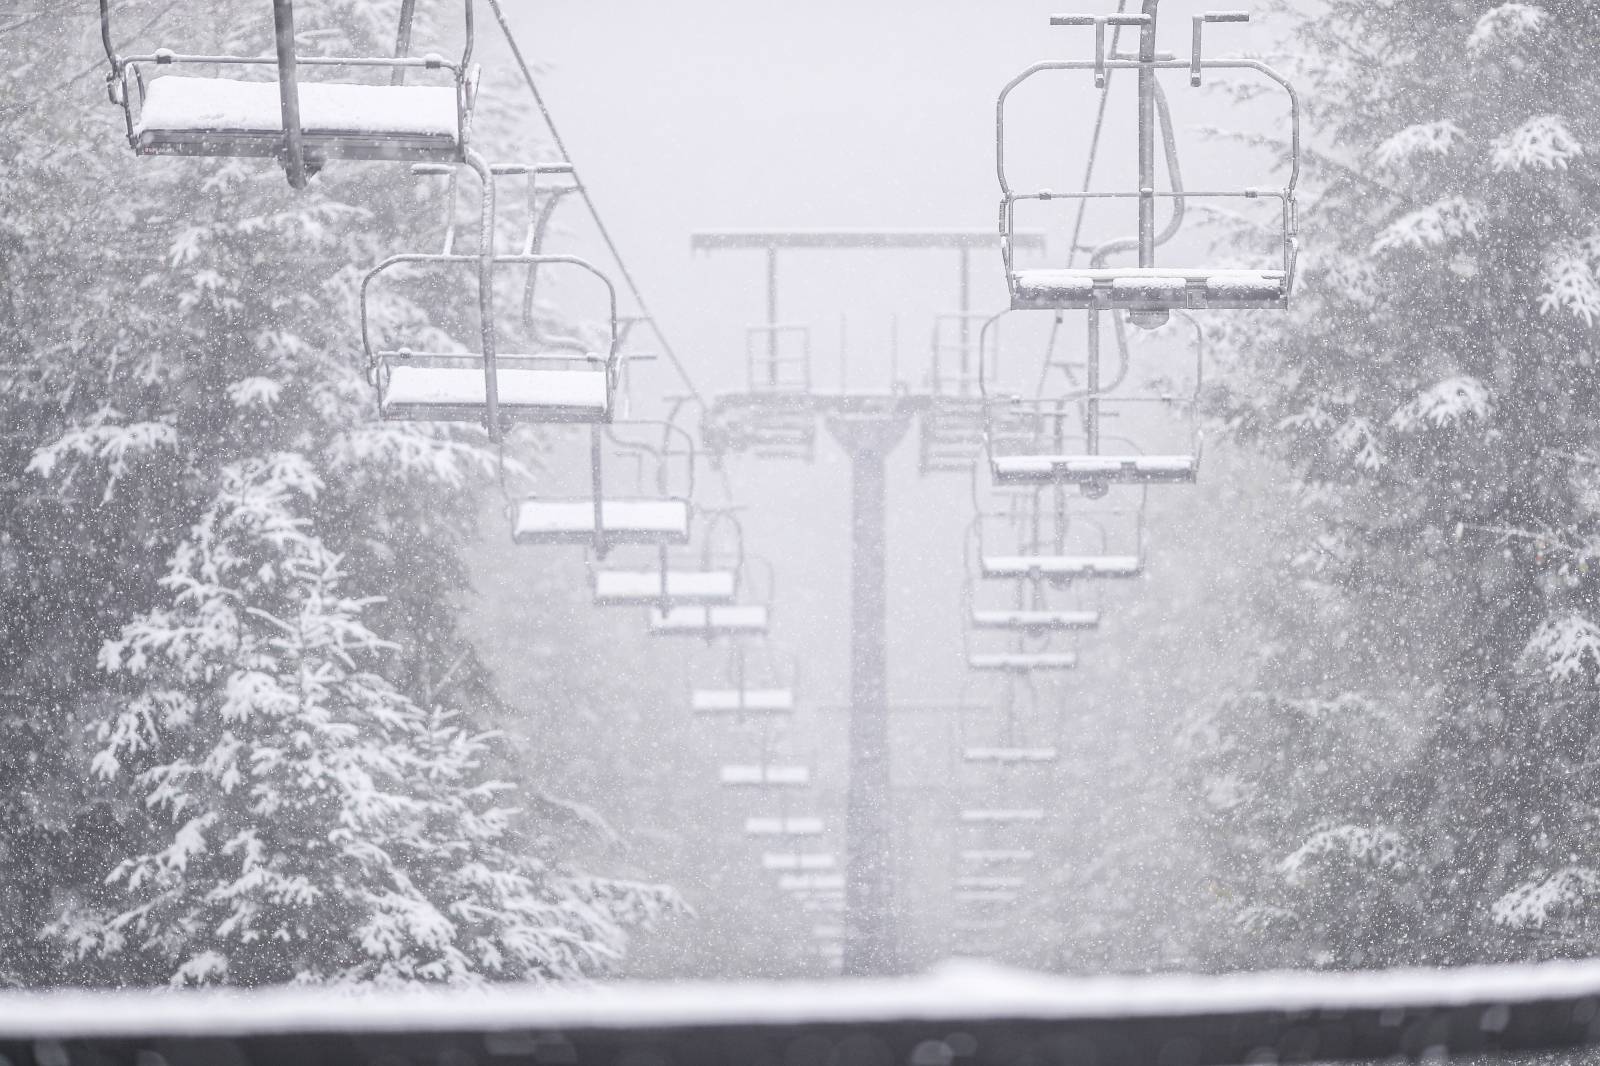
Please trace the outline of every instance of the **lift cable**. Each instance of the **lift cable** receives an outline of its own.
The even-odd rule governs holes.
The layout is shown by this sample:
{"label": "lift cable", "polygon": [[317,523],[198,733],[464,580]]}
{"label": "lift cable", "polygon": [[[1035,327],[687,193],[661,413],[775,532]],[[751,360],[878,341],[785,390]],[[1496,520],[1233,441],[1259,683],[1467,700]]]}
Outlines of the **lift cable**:
{"label": "lift cable", "polygon": [[[1101,93],[1087,157],[1081,191],[1087,194],[1090,190],[1097,161],[1097,155],[1108,111],[1110,81],[1115,72],[1107,70],[1105,91]],[[1045,357],[1035,389],[1036,396],[1043,396],[1050,370],[1055,358],[1056,342],[1064,319],[1060,311],[1055,314]],[[1089,201],[1085,198],[1079,201],[1069,246],[1066,266],[1070,269],[1075,265]],[[1120,45],[1121,25],[1116,25],[1112,27],[1111,52],[1116,54]],[[1117,15],[1125,14],[1127,0],[1118,0]],[[1066,373],[1069,383],[1074,379],[1069,368]]]}
{"label": "lift cable", "polygon": [[[704,399],[665,334],[659,322],[652,313],[608,228],[599,212],[586,182],[577,180],[578,190],[597,229],[630,292],[682,383],[697,403],[704,407]],[[518,67],[540,113],[563,163],[573,167],[572,160],[530,67],[519,46],[506,17],[500,0],[487,0]],[[574,165],[573,173],[576,178],[578,171]]]}
{"label": "lift cable", "polygon": [[[1097,159],[1097,154],[1108,110],[1110,81],[1115,71],[1107,70],[1106,75],[1106,85],[1100,99],[1088,153],[1082,189],[1084,193],[1089,193]],[[1068,268],[1074,267],[1089,200],[1084,199],[1079,201],[1074,227],[1068,253]],[[1122,27],[1116,24],[1112,29],[1112,36],[1110,48],[1114,56],[1118,51]],[[1118,0],[1117,15],[1125,14],[1127,0]]]}

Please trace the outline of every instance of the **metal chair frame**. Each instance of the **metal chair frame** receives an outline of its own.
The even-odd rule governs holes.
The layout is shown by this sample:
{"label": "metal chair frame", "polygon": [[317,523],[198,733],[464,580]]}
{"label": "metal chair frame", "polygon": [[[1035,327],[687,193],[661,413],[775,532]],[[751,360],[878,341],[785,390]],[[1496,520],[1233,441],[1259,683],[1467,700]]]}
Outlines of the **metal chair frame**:
{"label": "metal chair frame", "polygon": [[[1264,63],[1249,59],[1205,59],[1202,54],[1202,28],[1206,23],[1244,21],[1248,16],[1214,12],[1195,16],[1191,56],[1187,60],[1163,56],[1155,52],[1156,0],[1146,0],[1144,14],[1107,16],[1056,16],[1053,25],[1093,25],[1097,34],[1094,60],[1047,61],[1031,65],[1004,85],[996,102],[996,170],[1002,194],[999,210],[1003,262],[1013,309],[1122,309],[1159,321],[1159,316],[1174,308],[1287,308],[1294,279],[1298,247],[1296,193],[1300,172],[1301,126],[1299,97],[1289,80]],[[1093,72],[1099,91],[1108,91],[1107,71],[1132,70],[1140,75],[1139,138],[1140,150],[1138,186],[1134,190],[1094,192],[1020,191],[1013,186],[1006,169],[1006,116],[1008,99],[1018,87],[1045,73]],[[1170,122],[1156,75],[1160,70],[1189,70],[1192,85],[1199,85],[1205,71],[1226,70],[1254,71],[1279,86],[1289,98],[1290,174],[1282,189],[1252,188],[1193,192],[1184,190],[1176,179],[1172,191],[1156,190],[1154,140],[1158,117],[1163,121],[1171,174],[1177,178]],[[1188,199],[1274,199],[1280,203],[1281,270],[1274,272],[1223,270],[1179,270],[1157,267],[1154,217],[1157,200],[1169,200],[1180,215]],[[1056,200],[1137,203],[1139,236],[1130,243],[1139,253],[1138,267],[1049,270],[1037,290],[1020,277],[1015,259],[1017,204]],[[1109,25],[1138,26],[1141,38],[1138,55],[1106,55],[1105,29]]]}
{"label": "metal chair frame", "polygon": [[[590,575],[597,606],[655,607],[664,614],[679,605],[724,606],[734,603],[738,597],[745,564],[744,534],[733,508],[700,511],[705,518],[700,546],[692,563],[687,564],[666,544],[657,545],[654,567],[635,571],[601,569],[591,564]],[[729,580],[726,591],[673,591],[673,577],[680,577],[679,586],[693,583],[694,578],[726,574]],[[641,591],[615,591],[608,594],[603,586],[607,577],[622,575],[640,579]],[[718,552],[716,533],[725,527],[732,531],[731,549]],[[652,580],[655,588],[645,591],[641,587]]]}
{"label": "metal chair frame", "polygon": [[[993,481],[998,486],[1074,484],[1091,499],[1103,496],[1112,484],[1189,484],[1197,479],[1204,444],[1198,407],[1204,382],[1205,336],[1199,323],[1185,312],[1176,312],[1194,331],[1192,385],[1180,393],[1117,395],[1130,376],[1132,360],[1125,328],[1120,319],[1112,319],[1118,362],[1109,382],[1103,379],[1100,313],[1091,309],[1086,315],[1088,328],[1084,386],[1048,399],[1042,395],[1050,361],[1041,369],[1039,395],[1028,401],[1017,395],[1002,399],[991,392],[989,365],[998,374],[998,360],[981,360],[979,381],[984,413],[984,449]],[[1104,434],[1104,422],[1117,414],[1106,407],[1158,405],[1181,412],[1187,452],[1159,457],[1149,456],[1129,438]],[[980,333],[980,346],[986,348],[991,320]],[[1082,432],[1070,432],[1069,425],[1076,418]],[[1106,452],[1104,444],[1120,445],[1120,451]]]}
{"label": "metal chair frame", "polygon": [[[418,174],[446,176],[444,232],[441,251],[402,253],[387,257],[364,274],[359,291],[360,328],[369,378],[378,394],[382,417],[404,418],[423,413],[445,420],[481,420],[493,440],[500,441],[506,422],[578,423],[611,422],[615,416],[621,357],[617,290],[609,276],[585,259],[572,255],[543,253],[542,244],[548,229],[549,211],[538,208],[538,176],[571,174],[570,165],[505,164],[489,166],[471,152],[468,165],[479,178],[482,194],[477,252],[469,254],[456,252],[455,208],[459,182],[459,167],[422,165],[413,168]],[[370,307],[373,284],[386,274],[405,266],[457,268],[471,265],[478,271],[480,352],[416,352],[406,348],[386,349],[376,345]],[[607,338],[604,354],[589,353],[579,338],[546,335],[536,321],[535,296],[538,276],[545,267],[569,267],[600,281],[606,294]],[[473,403],[414,411],[408,408],[391,414],[384,403],[385,388],[395,369],[402,366],[468,368],[481,361],[485,385],[482,408]],[[605,402],[598,411],[589,405],[529,404],[507,409],[500,401],[499,373],[502,363],[508,368],[539,371],[570,370],[604,375]],[[497,269],[508,266],[525,267],[529,273],[524,286],[522,325],[546,351],[500,354],[494,290]],[[521,250],[514,254],[496,254],[497,177],[526,176],[528,191],[528,221]],[[561,194],[556,192],[545,203],[553,205]]]}
{"label": "metal chair frame", "polygon": [[[694,509],[692,505],[696,461],[693,437],[672,422],[638,421],[590,425],[590,494],[581,498],[530,497],[515,506],[513,514],[513,540],[527,544],[587,544],[597,560],[604,560],[613,547],[621,545],[670,546],[688,544],[692,532]],[[527,531],[520,518],[526,509],[543,503],[566,505],[580,502],[592,508],[587,528]],[[609,440],[636,461],[636,492],[629,497],[608,493],[605,475],[605,445]],[[606,510],[620,511],[641,504],[656,505],[682,515],[682,522],[633,524],[606,520]],[[650,427],[661,432],[660,446],[616,436],[619,428]],[[682,494],[675,494],[669,487],[671,460],[682,456],[685,475]],[[645,466],[654,463],[655,479],[647,484]],[[672,442],[681,442],[681,452]]]}

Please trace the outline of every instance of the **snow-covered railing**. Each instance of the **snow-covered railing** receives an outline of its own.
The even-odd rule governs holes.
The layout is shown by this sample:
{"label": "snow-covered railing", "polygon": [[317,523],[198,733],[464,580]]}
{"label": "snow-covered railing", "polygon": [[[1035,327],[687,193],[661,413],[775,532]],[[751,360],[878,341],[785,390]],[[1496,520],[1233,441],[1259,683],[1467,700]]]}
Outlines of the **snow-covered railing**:
{"label": "snow-covered railing", "polygon": [[329,995],[325,989],[224,992],[10,993],[0,996],[0,1053],[16,1065],[81,1062],[199,1066],[229,1061],[264,1066],[342,1062],[618,1063],[645,1060],[706,1066],[748,1066],[753,1062],[782,1062],[791,1049],[813,1051],[823,1040],[840,1066],[879,1063],[997,1066],[1023,1059],[1041,1066],[1093,1063],[1097,1066],[1228,1066],[1250,1062],[1352,1061],[1542,1051],[1600,1043],[1600,962],[1338,974],[1276,973],[1219,977],[1188,976],[1065,978],[1029,974],[972,963],[950,963],[917,977],[837,981],[638,984],[578,987],[493,987],[468,991]]}

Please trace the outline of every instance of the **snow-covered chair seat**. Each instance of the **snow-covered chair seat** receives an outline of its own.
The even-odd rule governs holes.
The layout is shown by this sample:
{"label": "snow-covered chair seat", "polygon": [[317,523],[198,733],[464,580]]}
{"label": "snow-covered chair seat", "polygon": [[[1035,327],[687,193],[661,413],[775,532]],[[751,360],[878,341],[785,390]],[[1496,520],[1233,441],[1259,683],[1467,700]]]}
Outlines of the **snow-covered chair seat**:
{"label": "snow-covered chair seat", "polygon": [[1024,878],[1013,876],[970,875],[957,877],[954,885],[959,889],[1019,890],[1025,887],[1026,883]]}
{"label": "snow-covered chair seat", "polygon": [[721,767],[719,779],[723,785],[736,786],[806,786],[810,780],[808,767],[793,765],[756,765],[734,764]]}
{"label": "snow-covered chair seat", "polygon": [[958,903],[975,904],[987,904],[1000,905],[1014,903],[1020,898],[1017,892],[1008,890],[956,888],[953,893],[953,897]]}
{"label": "snow-covered chair seat", "polygon": [[1003,485],[1038,485],[1095,482],[1140,483],[1188,483],[1196,480],[1199,460],[1196,455],[1083,455],[1020,454],[997,456],[990,461],[995,483]]}
{"label": "snow-covered chair seat", "polygon": [[[482,422],[485,418],[486,384],[482,357],[467,355],[413,355],[409,353],[381,353],[376,373],[380,414],[384,419]],[[506,422],[601,423],[609,420],[613,411],[610,377],[601,361],[584,368],[552,367],[547,361],[515,356],[503,356],[496,359],[497,394],[500,416]]]}
{"label": "snow-covered chair seat", "polygon": [[1001,824],[1041,822],[1044,818],[1044,810],[1036,808],[978,808],[962,810],[960,814],[960,821],[967,824]]}
{"label": "snow-covered chair seat", "polygon": [[[304,153],[311,162],[334,158],[437,161],[460,159],[466,118],[455,86],[389,85],[301,81],[298,87]],[[167,75],[150,81],[131,135],[136,149],[143,154],[274,157],[282,151],[284,132],[278,82]]]}
{"label": "snow-covered chair seat", "polygon": [[844,888],[844,878],[842,874],[822,873],[798,873],[781,875],[778,886],[782,891],[815,893],[820,894],[837,892],[842,893]]}
{"label": "snow-covered chair seat", "polygon": [[1001,671],[1017,673],[1069,670],[1078,667],[1077,656],[1071,652],[1049,653],[1045,652],[1033,653],[1008,652],[1000,653],[974,654],[968,657],[968,668],[975,671]]}
{"label": "snow-covered chair seat", "polygon": [[1099,627],[1100,615],[1094,611],[973,609],[970,622],[974,629],[1020,631],[1035,633],[1043,632],[1093,629]]}
{"label": "snow-covered chair seat", "polygon": [[764,635],[769,629],[769,612],[764,604],[737,604],[721,606],[695,605],[675,606],[665,611],[653,607],[649,616],[649,631],[652,635],[713,637],[717,636]]}
{"label": "snow-covered chair seat", "polygon": [[777,871],[799,871],[832,870],[838,865],[834,853],[824,852],[809,853],[799,852],[766,852],[761,856],[763,869]]}
{"label": "snow-covered chair seat", "polygon": [[982,557],[982,572],[985,579],[1038,577],[1062,579],[1083,578],[1132,578],[1142,574],[1142,563],[1138,556],[1105,555],[1017,556],[987,556]]}
{"label": "snow-covered chair seat", "polygon": [[734,599],[737,592],[737,574],[730,570],[630,570],[611,569],[593,571],[594,602],[603,606],[645,606],[659,603],[664,600],[694,604],[725,604]]}
{"label": "snow-covered chair seat", "polygon": [[965,762],[1010,764],[1027,763],[1048,763],[1056,761],[1058,756],[1057,749],[1053,747],[968,747],[963,752],[963,758]]}
{"label": "snow-covered chair seat", "polygon": [[746,819],[744,829],[746,834],[752,836],[817,836],[822,834],[824,827],[822,819],[808,816],[792,816],[790,817],[751,817]]}
{"label": "snow-covered chair seat", "polygon": [[693,691],[691,695],[692,710],[698,714],[791,713],[795,708],[795,699],[792,689],[702,689]]}
{"label": "snow-covered chair seat", "polygon": [[801,909],[807,913],[830,914],[840,914],[844,909],[843,893],[834,895],[808,897],[801,899]]}
{"label": "snow-covered chair seat", "polygon": [[1065,269],[1049,268],[1016,270],[1011,276],[1012,310],[1114,308],[1130,310],[1286,308],[1288,300],[1288,274],[1278,270],[1201,269],[1127,267],[1094,269]]}
{"label": "snow-covered chair seat", "polygon": [[609,498],[602,501],[600,509],[601,530],[596,530],[594,501],[589,498],[549,498],[537,497],[520,501],[513,518],[513,540],[520,544],[555,544],[588,543],[600,533],[611,543],[654,544],[686,544],[690,535],[690,504],[681,498]]}
{"label": "snow-covered chair seat", "polygon": [[962,862],[977,866],[999,865],[1031,862],[1035,856],[1035,852],[1027,849],[964,849],[957,855]]}

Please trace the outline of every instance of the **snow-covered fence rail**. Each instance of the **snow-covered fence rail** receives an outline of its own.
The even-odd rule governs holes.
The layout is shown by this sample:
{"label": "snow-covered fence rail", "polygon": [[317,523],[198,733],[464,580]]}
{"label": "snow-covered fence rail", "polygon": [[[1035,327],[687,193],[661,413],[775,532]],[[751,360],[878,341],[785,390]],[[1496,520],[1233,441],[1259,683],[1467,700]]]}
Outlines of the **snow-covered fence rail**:
{"label": "snow-covered fence rail", "polygon": [[1195,1066],[1436,1056],[1557,1049],[1600,1042],[1600,963],[1561,963],[1533,966],[1338,974],[1270,974],[1245,976],[1062,979],[959,963],[916,978],[802,983],[618,985],[584,988],[501,988],[470,992],[344,994],[326,991],[8,994],[0,997],[0,1053],[15,1066],[66,1066],[77,1063],[153,1066],[337,1066],[363,1063],[564,1066],[1080,1066]]}

